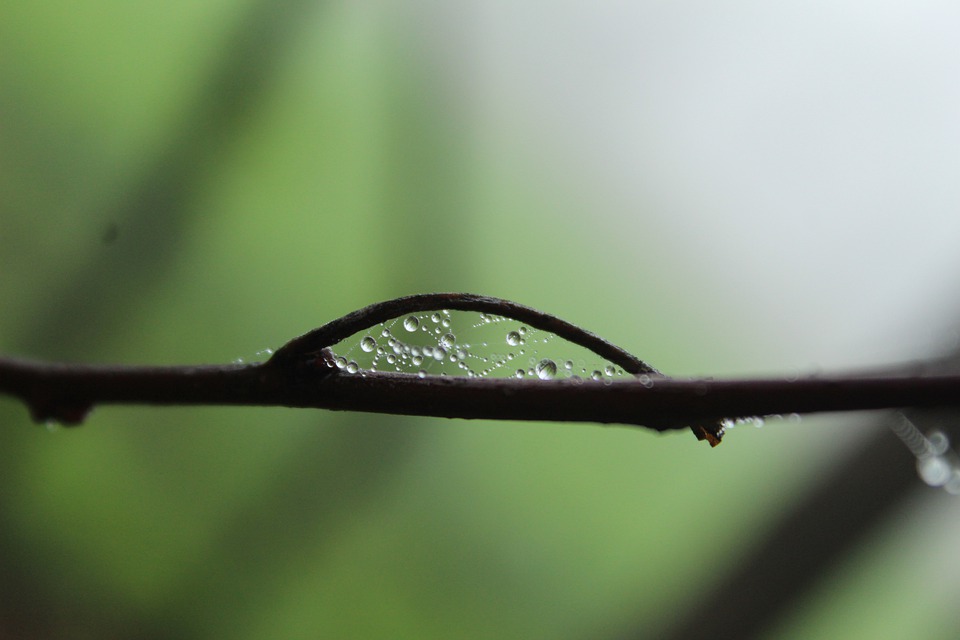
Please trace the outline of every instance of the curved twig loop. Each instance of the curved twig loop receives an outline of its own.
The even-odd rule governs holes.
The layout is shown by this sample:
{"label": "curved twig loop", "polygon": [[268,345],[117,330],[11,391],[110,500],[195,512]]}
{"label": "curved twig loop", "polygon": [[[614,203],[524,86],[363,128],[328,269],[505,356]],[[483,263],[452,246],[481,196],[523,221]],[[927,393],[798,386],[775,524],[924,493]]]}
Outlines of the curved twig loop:
{"label": "curved twig loop", "polygon": [[343,316],[292,340],[276,351],[270,361],[285,362],[298,356],[312,356],[354,334],[377,324],[411,313],[445,309],[496,314],[528,324],[534,328],[550,332],[570,342],[588,349],[634,375],[645,374],[660,375],[657,370],[622,348],[615,345],[595,334],[557,317],[517,303],[493,297],[464,293],[435,293],[413,295],[376,303]]}

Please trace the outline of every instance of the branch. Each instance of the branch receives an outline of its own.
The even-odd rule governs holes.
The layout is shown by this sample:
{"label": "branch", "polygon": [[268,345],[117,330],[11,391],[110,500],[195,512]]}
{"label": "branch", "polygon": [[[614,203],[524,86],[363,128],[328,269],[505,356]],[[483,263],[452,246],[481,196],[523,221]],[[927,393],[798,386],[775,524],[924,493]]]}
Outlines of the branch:
{"label": "branch", "polygon": [[[724,418],[833,411],[853,411],[905,407],[960,406],[960,376],[903,377],[819,376],[794,380],[677,380],[666,377],[625,351],[566,322],[512,302],[464,294],[429,294],[379,303],[343,317],[287,343],[267,362],[259,364],[208,366],[151,367],[47,363],[15,358],[0,358],[0,392],[18,398],[28,406],[34,420],[79,424],[96,404],[215,405],[250,405],[298,407],[454,418],[609,423],[644,426],[660,432],[692,426],[699,437],[718,444]],[[440,308],[500,313],[552,332],[602,355],[637,377],[613,381],[504,379],[433,376],[368,371],[351,374],[335,366],[329,346],[378,322],[408,313]]]}

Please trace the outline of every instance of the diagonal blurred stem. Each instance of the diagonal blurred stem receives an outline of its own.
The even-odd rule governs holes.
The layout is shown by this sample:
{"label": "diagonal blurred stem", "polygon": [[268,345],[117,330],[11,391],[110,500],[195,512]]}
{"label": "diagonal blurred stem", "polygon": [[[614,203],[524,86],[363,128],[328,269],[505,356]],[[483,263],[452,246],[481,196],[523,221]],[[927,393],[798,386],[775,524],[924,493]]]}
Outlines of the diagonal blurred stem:
{"label": "diagonal blurred stem", "polygon": [[[931,489],[917,479],[915,458],[887,428],[898,417],[882,414],[877,417],[877,431],[835,465],[831,471],[818,477],[805,494],[755,542],[750,545],[745,556],[727,573],[699,593],[691,593],[684,606],[672,612],[676,617],[656,637],[671,640],[766,637],[839,562],[893,516],[905,503]],[[945,432],[955,443],[960,437],[960,426],[955,409],[909,410],[909,418],[922,432],[934,426]],[[926,363],[923,368],[928,375],[955,374],[960,367],[959,351],[939,362]],[[620,639],[649,637],[649,621],[644,621],[614,637]]]}
{"label": "diagonal blurred stem", "polygon": [[261,1],[254,4],[240,22],[191,102],[184,107],[185,116],[172,127],[165,146],[159,150],[136,180],[116,198],[113,210],[106,217],[122,230],[124,241],[112,244],[110,251],[95,252],[90,261],[45,297],[50,303],[43,313],[37,314],[25,338],[18,341],[27,353],[68,352],[81,344],[89,348],[90,340],[82,337],[94,326],[100,335],[106,333],[104,323],[125,318],[118,309],[142,299],[150,285],[159,281],[175,261],[187,226],[190,202],[209,174],[204,168],[213,165],[270,93],[270,88],[298,29],[302,28],[305,13],[322,7],[312,0],[286,0],[282,2]]}

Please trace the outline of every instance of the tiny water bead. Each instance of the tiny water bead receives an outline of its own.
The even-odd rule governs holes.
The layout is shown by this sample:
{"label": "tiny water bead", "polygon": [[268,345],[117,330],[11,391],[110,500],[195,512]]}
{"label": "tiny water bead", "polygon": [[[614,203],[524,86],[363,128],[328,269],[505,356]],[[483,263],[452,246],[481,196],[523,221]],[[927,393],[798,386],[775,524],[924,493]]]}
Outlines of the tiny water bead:
{"label": "tiny water bead", "polygon": [[535,371],[538,378],[542,380],[551,380],[555,378],[557,373],[557,365],[553,360],[547,359],[542,359],[536,366]]}
{"label": "tiny water bead", "polygon": [[488,313],[437,310],[406,315],[381,323],[342,341],[332,347],[337,368],[346,373],[362,373],[366,371],[409,374],[418,376],[505,377],[548,381],[568,379],[609,382],[616,376],[626,375],[623,370],[585,348],[562,339],[548,331],[540,330],[513,319]]}

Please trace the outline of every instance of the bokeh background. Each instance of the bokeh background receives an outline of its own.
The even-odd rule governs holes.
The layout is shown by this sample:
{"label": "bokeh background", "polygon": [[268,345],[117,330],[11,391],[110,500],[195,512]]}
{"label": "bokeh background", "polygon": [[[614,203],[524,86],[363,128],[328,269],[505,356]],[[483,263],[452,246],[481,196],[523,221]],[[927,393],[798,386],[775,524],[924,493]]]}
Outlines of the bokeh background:
{"label": "bokeh background", "polygon": [[[491,294],[543,309],[589,328],[674,375],[794,375],[939,357],[957,346],[960,218],[960,7],[954,3],[753,2],[336,2],[228,0],[152,3],[43,0],[0,5],[0,352],[62,361],[180,364],[256,360],[258,352],[368,303],[410,293],[455,290]],[[684,623],[715,637],[955,638],[958,622],[960,512],[954,498],[915,479],[914,458],[886,428],[891,416],[823,417],[736,428],[715,451],[684,433],[662,436],[627,428],[456,421],[264,408],[99,408],[79,430],[45,430],[9,397],[0,402],[0,637],[63,638],[613,638],[692,637]],[[783,522],[802,522],[804,539],[845,540],[835,551],[771,543]],[[770,573],[730,581],[757,556]],[[854,527],[843,520],[868,502],[874,515]],[[773,607],[752,598],[792,587]],[[859,492],[840,493],[848,477],[860,478]],[[791,573],[797,565],[812,568],[805,582]]]}

